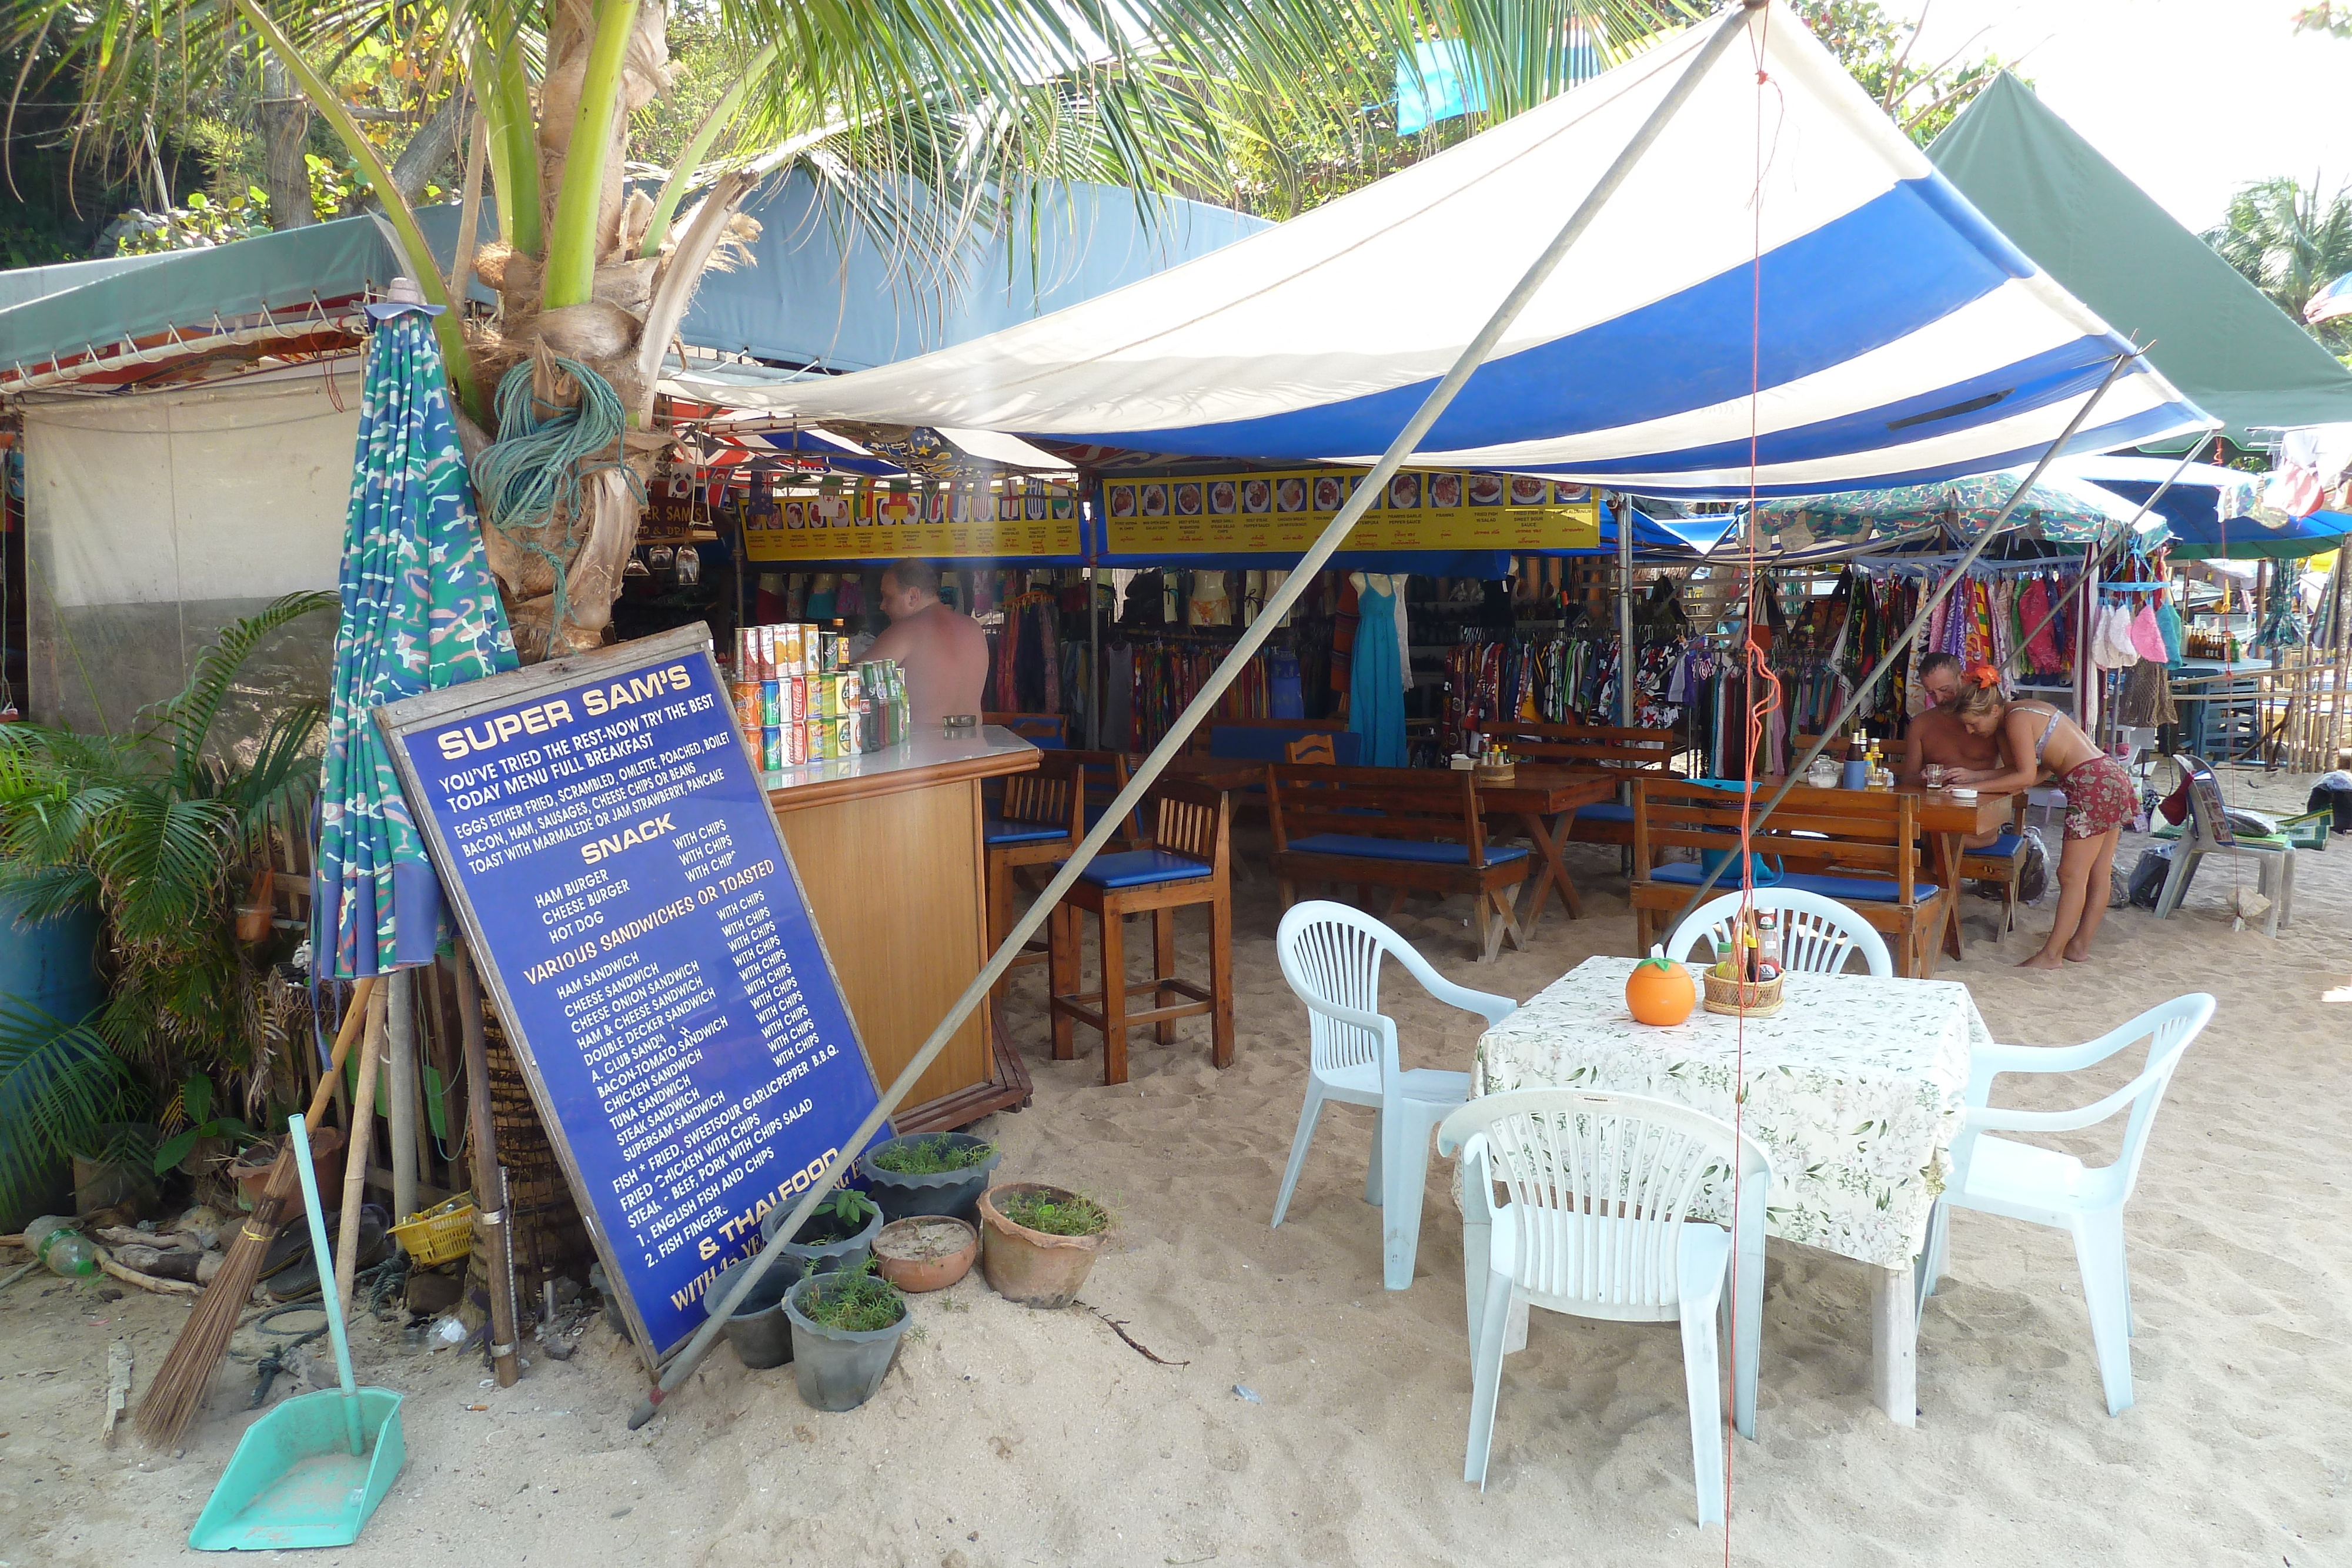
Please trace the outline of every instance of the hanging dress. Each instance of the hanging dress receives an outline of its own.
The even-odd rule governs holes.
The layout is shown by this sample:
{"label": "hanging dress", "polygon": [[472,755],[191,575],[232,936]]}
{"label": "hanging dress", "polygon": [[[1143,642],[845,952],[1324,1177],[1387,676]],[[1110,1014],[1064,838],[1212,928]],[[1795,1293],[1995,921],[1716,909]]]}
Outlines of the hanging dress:
{"label": "hanging dress", "polygon": [[1379,579],[1367,578],[1359,591],[1359,614],[1351,656],[1349,731],[1362,737],[1362,761],[1364,766],[1400,767],[1407,766],[1402,688],[1399,678],[1403,652],[1398,638],[1392,596],[1372,586]]}

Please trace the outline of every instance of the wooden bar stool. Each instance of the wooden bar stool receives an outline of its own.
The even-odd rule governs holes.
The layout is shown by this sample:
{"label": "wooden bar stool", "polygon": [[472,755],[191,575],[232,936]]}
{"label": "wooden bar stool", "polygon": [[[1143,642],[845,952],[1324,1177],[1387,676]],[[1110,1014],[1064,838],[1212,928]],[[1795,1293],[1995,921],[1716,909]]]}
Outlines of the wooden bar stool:
{"label": "wooden bar stool", "polygon": [[[1130,775],[1126,754],[1107,750],[1073,750],[1067,753],[1080,763],[1086,799],[1083,827],[1091,831],[1120,790],[1127,787]],[[1141,807],[1106,841],[1106,848],[1133,849],[1145,841]]]}
{"label": "wooden bar stool", "polygon": [[[1073,852],[1082,833],[1083,780],[1076,754],[1045,750],[1035,770],[1006,776],[1003,797],[996,811],[982,818],[982,840],[986,859],[987,909],[991,951],[1003,943],[1012,925],[1014,881],[1030,881],[1022,869],[1065,860]],[[1013,960],[991,993],[1000,1002],[1005,995],[1013,968],[1048,961],[1050,947],[1033,940]]]}
{"label": "wooden bar stool", "polygon": [[[1154,831],[1142,848],[1095,857],[1053,914],[1051,930],[1053,1054],[1058,1061],[1074,1058],[1073,1022],[1081,1022],[1103,1034],[1104,1082],[1112,1085],[1128,1082],[1126,1031],[1136,1025],[1152,1024],[1158,1043],[1173,1044],[1177,1019],[1205,1013],[1211,1017],[1213,1063],[1221,1070],[1233,1062],[1232,908],[1229,878],[1230,809],[1223,792],[1184,780],[1164,780],[1153,790]],[[1177,977],[1174,915],[1178,908],[1206,904],[1212,926],[1209,986]],[[1131,983],[1125,978],[1124,916],[1147,912],[1153,917],[1153,977]],[[1081,912],[1097,916],[1102,981],[1098,991],[1081,994]],[[1143,1010],[1129,1010],[1129,996],[1150,996],[1157,1005]]]}

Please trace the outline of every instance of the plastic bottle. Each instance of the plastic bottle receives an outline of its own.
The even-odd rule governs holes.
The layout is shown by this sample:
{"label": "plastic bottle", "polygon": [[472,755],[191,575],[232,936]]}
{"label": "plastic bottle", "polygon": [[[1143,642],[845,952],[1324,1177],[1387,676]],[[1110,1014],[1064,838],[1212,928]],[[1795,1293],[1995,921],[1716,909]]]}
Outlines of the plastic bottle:
{"label": "plastic bottle", "polygon": [[1759,911],[1756,917],[1758,928],[1757,978],[1766,977],[1762,971],[1769,967],[1776,976],[1783,967],[1783,946],[1777,915],[1771,911]]}
{"label": "plastic bottle", "polygon": [[27,1225],[23,1234],[25,1242],[53,1273],[68,1278],[88,1277],[100,1271],[96,1247],[73,1229],[70,1218],[44,1215]]}

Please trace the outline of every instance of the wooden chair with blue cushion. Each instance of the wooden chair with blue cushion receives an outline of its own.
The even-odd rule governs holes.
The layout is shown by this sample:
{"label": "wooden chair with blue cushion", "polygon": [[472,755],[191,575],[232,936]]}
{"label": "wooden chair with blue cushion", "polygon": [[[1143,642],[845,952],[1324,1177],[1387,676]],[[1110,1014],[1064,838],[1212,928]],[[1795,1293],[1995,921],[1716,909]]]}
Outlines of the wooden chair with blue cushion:
{"label": "wooden chair with blue cushion", "polygon": [[[1125,789],[1130,778],[1128,758],[1123,753],[1107,750],[1073,750],[1067,754],[1078,761],[1085,792],[1083,829],[1089,831],[1098,822],[1118,793]],[[1148,838],[1142,809],[1139,807],[1105,843],[1105,850],[1127,850],[1138,847]]]}
{"label": "wooden chair with blue cushion", "polygon": [[[1067,859],[1081,837],[1084,790],[1078,754],[1046,750],[1035,769],[1005,777],[1002,800],[982,819],[991,951],[1012,931],[1014,883],[1033,880],[1024,869]],[[1012,968],[1047,961],[1047,947],[1034,941],[1010,965],[992,993],[1001,1002],[1008,988]]]}
{"label": "wooden chair with blue cushion", "polygon": [[1528,873],[1529,852],[1525,846],[1487,843],[1472,772],[1286,764],[1269,767],[1269,817],[1274,841],[1273,862],[1286,911],[1295,901],[1295,883],[1303,881],[1391,889],[1390,919],[1412,891],[1470,896],[1481,958],[1491,962],[1507,935],[1517,948],[1527,946],[1516,916],[1515,895]]}
{"label": "wooden chair with blue cushion", "polygon": [[[1920,852],[1916,795],[1905,792],[1797,787],[1768,819],[1750,827],[1749,850],[1763,859],[1770,887],[1814,893],[1848,906],[1890,941],[1899,976],[1927,978],[1932,970],[1954,890],[1918,880]],[[1628,894],[1636,919],[1636,951],[1645,953],[1706,876],[1706,862],[1655,863],[1665,848],[1681,847],[1709,853],[1736,852],[1742,803],[1739,792],[1708,783],[1643,777],[1634,781],[1635,873]],[[1717,891],[1735,891],[1740,883],[1736,864],[1717,880]]]}
{"label": "wooden chair with blue cushion", "polygon": [[2020,882],[2027,856],[2022,818],[2026,804],[2023,794],[2012,797],[2012,819],[2010,827],[1990,843],[1963,852],[1958,864],[1963,879],[1998,884],[2003,889],[2003,935],[2014,930]]}
{"label": "wooden chair with blue cushion", "polygon": [[1062,748],[1067,744],[1066,716],[1055,713],[1003,712],[985,712],[981,716],[983,725],[1002,727],[1041,748]]}
{"label": "wooden chair with blue cushion", "polygon": [[[1054,1057],[1074,1059],[1073,1024],[1082,1023],[1102,1034],[1104,1082],[1115,1085],[1128,1081],[1127,1032],[1140,1024],[1153,1025],[1157,1043],[1172,1045],[1178,1019],[1206,1013],[1211,1020],[1213,1064],[1223,1069],[1234,1061],[1234,1030],[1232,1002],[1232,904],[1229,876],[1230,808],[1223,792],[1190,781],[1164,779],[1154,788],[1147,810],[1153,831],[1136,850],[1096,855],[1055,910],[1051,923],[1051,1019]],[[1176,975],[1175,911],[1206,904],[1210,920],[1210,977],[1207,987]],[[1122,924],[1128,915],[1148,913],[1152,916],[1154,961],[1149,980],[1128,981]],[[1101,984],[1095,992],[1081,993],[1081,915],[1091,912],[1097,919]],[[1134,1011],[1127,1004],[1132,996],[1148,996],[1156,1005]]]}

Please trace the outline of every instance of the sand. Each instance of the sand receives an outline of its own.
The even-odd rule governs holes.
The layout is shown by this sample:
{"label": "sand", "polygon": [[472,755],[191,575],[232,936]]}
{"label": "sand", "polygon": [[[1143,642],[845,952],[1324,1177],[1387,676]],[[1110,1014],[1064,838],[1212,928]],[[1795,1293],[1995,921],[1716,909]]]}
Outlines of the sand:
{"label": "sand", "polygon": [[[1056,1064],[1042,1047],[1041,970],[1024,972],[1013,1013],[1038,1087],[1034,1108],[982,1124],[1007,1150],[1002,1175],[1079,1186],[1115,1209],[1119,1227],[1078,1308],[1049,1314],[1008,1305],[973,1277],[913,1305],[918,1327],[878,1398],[856,1413],[823,1416],[798,1401],[788,1369],[747,1374],[723,1348],[644,1433],[625,1427],[643,1384],[633,1355],[600,1325],[567,1364],[540,1354],[514,1389],[485,1388],[479,1364],[404,1351],[389,1329],[361,1333],[362,1379],[405,1390],[409,1467],[358,1544],[335,1560],[359,1564],[1029,1564],[1722,1563],[1726,1531],[1696,1528],[1678,1344],[1673,1330],[1536,1315],[1528,1351],[1507,1364],[1487,1490],[1460,1480],[1468,1390],[1458,1235],[1444,1161],[1433,1166],[1413,1288],[1381,1290],[1378,1214],[1360,1201],[1370,1115],[1328,1114],[1286,1226],[1265,1224],[1300,1101],[1303,1020],[1272,959],[1275,898],[1263,874],[1239,893],[1236,1065],[1216,1073],[1197,1020],[1169,1048],[1134,1037],[1130,1084],[1104,1088],[1095,1051]],[[1927,1308],[1919,1338],[1919,1426],[1898,1430],[1870,1405],[1867,1281],[1860,1265],[1774,1242],[1769,1264],[1758,1442],[1735,1441],[1729,1560],[1758,1564],[2242,1563],[2306,1568],[2352,1562],[2352,1357],[2344,1303],[2352,1260],[2343,1159],[2352,1002],[2321,999],[2352,979],[2352,843],[2303,860],[2294,925],[2275,942],[2230,926],[2228,867],[2208,863],[2180,916],[2111,912],[2091,962],[2051,977],[2011,967],[2038,944],[2045,910],[1996,946],[1990,904],[1969,901],[1969,956],[1938,973],[1966,981],[1999,1040],[2074,1043],[2181,990],[2213,991],[2221,1011],[2174,1081],[2127,1223],[2137,1315],[2136,1409],[2105,1415],[2071,1249],[2060,1234],[1973,1215],[1952,1225],[1952,1277]],[[0,1298],[0,1563],[111,1568],[172,1560],[246,1423],[249,1370],[229,1368],[180,1457],[97,1443],[109,1343],[129,1338],[143,1387],[186,1309],[161,1297],[110,1301],[38,1275]],[[1576,850],[1586,918],[1546,917],[1528,952],[1474,964],[1464,904],[1415,904],[1399,924],[1445,973],[1468,985],[1525,998],[1589,954],[1625,952],[1631,932],[1612,851]],[[1393,972],[1389,994],[1411,1065],[1466,1066],[1475,1020],[1430,1002]],[[2010,1096],[2022,1104],[2078,1103],[2121,1081],[2119,1071]],[[2307,779],[2231,780],[2248,802],[2298,809]],[[2111,1131],[2072,1141],[2095,1156],[2116,1146]],[[1170,1364],[1156,1364],[1121,1341],[1104,1315]]]}

